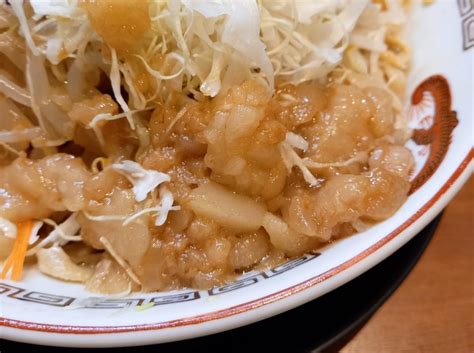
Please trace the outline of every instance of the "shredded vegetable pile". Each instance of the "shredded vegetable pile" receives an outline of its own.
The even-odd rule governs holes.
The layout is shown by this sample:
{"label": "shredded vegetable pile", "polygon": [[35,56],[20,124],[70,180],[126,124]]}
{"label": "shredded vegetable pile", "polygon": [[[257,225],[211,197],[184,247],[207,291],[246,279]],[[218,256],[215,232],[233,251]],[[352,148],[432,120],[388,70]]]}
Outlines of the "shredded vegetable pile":
{"label": "shredded vegetable pile", "polygon": [[[258,80],[273,90],[276,83],[299,83],[311,80],[327,81],[334,69],[338,80],[353,81],[361,85],[374,84],[387,87],[394,93],[396,109],[402,110],[401,99],[409,60],[408,47],[400,38],[406,15],[398,0],[389,0],[379,3],[372,3],[368,0],[280,1],[204,1],[188,0],[152,1],[142,13],[149,16],[149,26],[137,35],[137,46],[130,50],[129,43],[116,44],[119,40],[112,34],[116,30],[109,22],[101,28],[92,12],[101,13],[92,5],[87,6],[76,0],[47,1],[31,0],[29,6],[21,1],[11,1],[11,6],[2,5],[2,52],[20,70],[26,73],[26,85],[20,85],[4,71],[1,78],[1,92],[17,103],[32,108],[41,129],[32,128],[15,135],[11,134],[1,142],[16,140],[34,140],[40,145],[60,145],[72,137],[74,124],[60,105],[49,98],[56,85],[63,83],[62,87],[73,101],[77,100],[91,88],[91,80],[103,72],[109,77],[115,98],[134,128],[133,111],[142,111],[164,100],[172,90],[189,92],[199,99],[205,96],[213,97],[248,79]],[[125,102],[120,88],[122,84],[130,98]],[[137,20],[133,14],[121,21]]]}
{"label": "shredded vegetable pile", "polygon": [[[215,97],[219,99],[247,81],[256,82],[271,98],[282,87],[312,82],[322,85],[349,84],[360,88],[375,87],[388,92],[395,117],[396,133],[401,140],[409,134],[403,114],[406,81],[410,63],[409,47],[403,39],[408,0],[321,0],[317,1],[257,0],[226,0],[218,1],[186,0],[151,1],[83,0],[0,0],[0,165],[4,167],[22,163],[34,173],[59,181],[57,191],[62,195],[61,180],[69,180],[71,186],[80,184],[76,171],[65,179],[48,171],[48,164],[62,163],[67,171],[76,162],[53,157],[59,153],[81,154],[83,164],[76,166],[83,173],[108,173],[104,180],[116,180],[121,185],[130,185],[129,194],[113,196],[134,203],[120,210],[90,211],[77,206],[80,201],[58,198],[52,207],[39,216],[20,221],[0,215],[0,246],[7,250],[1,278],[21,279],[25,258],[37,256],[42,272],[64,280],[81,281],[91,276],[91,269],[76,265],[61,247],[82,243],[81,225],[84,220],[107,227],[126,227],[132,233],[141,225],[150,223],[155,227],[162,227],[175,211],[184,211],[176,201],[180,196],[173,192],[173,175],[148,167],[145,162],[153,157],[166,161],[169,156],[150,157],[150,146],[160,146],[161,140],[173,135],[181,121]],[[312,149],[307,140],[294,132],[287,132],[278,149],[288,174],[296,166],[309,187],[319,187],[322,183],[317,171],[326,168],[343,168],[368,159],[368,152],[361,152],[344,160],[324,162],[300,156]],[[120,268],[124,274],[116,279],[117,283],[128,283],[122,289],[141,284],[132,260],[125,258],[110,239],[102,236],[94,247],[105,250],[109,257],[101,263],[104,268]],[[164,122],[153,117],[163,111],[172,115],[174,120]],[[282,94],[283,106],[296,100],[291,94]],[[38,160],[52,158],[38,166],[19,160]],[[242,160],[234,159],[235,171],[243,168]],[[152,129],[165,123],[166,128],[157,133]],[[108,189],[106,181],[97,181],[101,188]],[[36,194],[35,201],[49,196]],[[5,187],[0,184],[0,198]]]}

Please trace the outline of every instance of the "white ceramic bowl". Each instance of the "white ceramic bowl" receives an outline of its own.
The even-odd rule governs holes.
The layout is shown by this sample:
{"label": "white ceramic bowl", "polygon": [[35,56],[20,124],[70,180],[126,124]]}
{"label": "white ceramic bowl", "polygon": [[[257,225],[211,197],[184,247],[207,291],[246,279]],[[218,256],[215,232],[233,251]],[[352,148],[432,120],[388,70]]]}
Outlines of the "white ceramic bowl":
{"label": "white ceramic bowl", "polygon": [[67,284],[44,276],[30,269],[21,283],[5,281],[0,284],[1,337],[13,340],[47,345],[86,347],[127,346],[166,342],[219,332],[254,322],[285,311],[318,297],[347,282],[386,258],[413,237],[444,208],[472,172],[473,144],[473,120],[474,6],[471,0],[437,0],[432,6],[416,9],[413,14],[410,38],[414,52],[414,64],[409,91],[415,104],[410,108],[411,124],[416,129],[415,140],[407,143],[416,156],[418,168],[413,184],[416,189],[408,200],[394,216],[368,230],[321,249],[319,254],[309,254],[267,271],[249,274],[234,283],[208,291],[189,290],[161,293],[135,294],[125,298],[85,299],[91,296],[79,285]]}

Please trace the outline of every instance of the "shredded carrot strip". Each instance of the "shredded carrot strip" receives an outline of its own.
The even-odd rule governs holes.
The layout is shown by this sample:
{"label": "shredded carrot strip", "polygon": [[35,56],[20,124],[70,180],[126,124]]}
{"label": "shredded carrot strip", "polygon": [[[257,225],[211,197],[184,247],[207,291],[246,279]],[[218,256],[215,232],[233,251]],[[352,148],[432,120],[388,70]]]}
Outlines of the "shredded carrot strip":
{"label": "shredded carrot strip", "polygon": [[6,261],[2,270],[0,277],[1,279],[5,279],[10,269],[12,270],[11,275],[11,279],[16,281],[20,280],[22,275],[26,252],[28,245],[30,234],[32,230],[33,223],[30,219],[29,221],[21,222],[17,225],[18,229],[16,238],[14,246],[12,251]]}
{"label": "shredded carrot strip", "polygon": [[13,257],[14,249],[13,249],[10,255],[7,259],[5,263],[2,271],[0,277],[1,279],[5,279],[7,274],[11,267],[13,262]]}

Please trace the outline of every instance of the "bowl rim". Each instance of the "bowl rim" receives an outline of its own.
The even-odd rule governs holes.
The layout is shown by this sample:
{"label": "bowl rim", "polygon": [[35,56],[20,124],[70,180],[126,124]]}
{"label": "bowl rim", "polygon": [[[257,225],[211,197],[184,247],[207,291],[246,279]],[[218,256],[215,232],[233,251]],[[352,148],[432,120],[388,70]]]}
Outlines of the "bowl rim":
{"label": "bowl rim", "polygon": [[[248,302],[216,311],[180,319],[147,324],[108,326],[83,326],[44,324],[5,318],[0,317],[0,325],[13,330],[9,330],[1,336],[18,341],[39,342],[31,338],[19,337],[19,333],[24,330],[40,333],[68,334],[87,335],[123,333],[133,333],[169,329],[208,323],[228,318],[254,310],[282,300],[308,289],[350,269],[371,255],[405,231],[415,227],[414,223],[436,206],[432,214],[427,215],[428,219],[422,223],[428,223],[435,217],[456,193],[472,172],[474,156],[474,148],[471,148],[466,155],[444,184],[439,188],[434,195],[409,218],[402,224],[371,246],[343,263],[324,272],[292,286]],[[206,331],[214,333],[253,322],[289,309],[315,298],[317,296],[313,295],[283,308],[275,306],[261,317],[247,317],[227,327],[214,328]],[[352,277],[347,277],[336,284],[332,284],[326,291],[319,293],[319,296],[340,285],[349,281]],[[394,252],[414,235],[413,235],[388,251]],[[64,343],[58,342],[49,342],[50,344],[65,345],[75,344],[75,342]],[[158,340],[156,336],[150,343],[161,341],[172,341],[172,336],[165,340]],[[103,344],[102,346],[124,345],[122,341],[115,344]],[[449,191],[450,193],[445,199],[439,200]],[[200,335],[193,333],[187,336],[192,337]],[[369,268],[376,264],[368,264]],[[128,345],[134,345],[131,341]]]}

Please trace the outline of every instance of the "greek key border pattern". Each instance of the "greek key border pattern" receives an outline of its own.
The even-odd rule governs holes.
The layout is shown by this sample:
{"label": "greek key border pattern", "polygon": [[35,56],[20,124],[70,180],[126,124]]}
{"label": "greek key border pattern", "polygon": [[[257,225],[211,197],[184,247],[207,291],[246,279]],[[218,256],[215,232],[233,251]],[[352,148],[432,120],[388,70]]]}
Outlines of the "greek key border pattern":
{"label": "greek key border pattern", "polygon": [[458,5],[460,14],[462,21],[462,26],[463,46],[464,52],[474,47],[474,0],[457,0]]}
{"label": "greek key border pattern", "polygon": [[22,301],[50,306],[65,308],[84,309],[121,309],[134,308],[140,306],[154,307],[156,306],[187,302],[207,297],[211,297],[241,289],[274,277],[310,261],[318,257],[320,253],[314,252],[286,262],[274,268],[254,274],[242,277],[238,280],[219,287],[215,287],[208,291],[196,291],[179,292],[171,294],[164,294],[149,298],[140,297],[124,298],[111,298],[99,297],[79,298],[28,290],[6,283],[0,282],[0,296]]}

